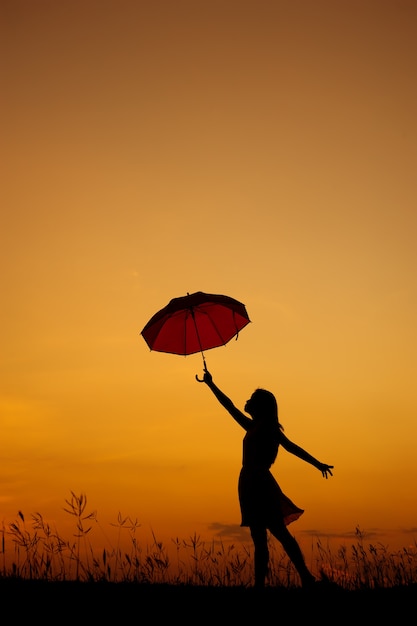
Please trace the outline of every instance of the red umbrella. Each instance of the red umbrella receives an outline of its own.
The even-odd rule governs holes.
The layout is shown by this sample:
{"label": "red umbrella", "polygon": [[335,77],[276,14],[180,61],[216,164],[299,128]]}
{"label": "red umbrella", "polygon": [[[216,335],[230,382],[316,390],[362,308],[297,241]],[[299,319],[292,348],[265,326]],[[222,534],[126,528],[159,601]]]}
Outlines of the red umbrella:
{"label": "red umbrella", "polygon": [[181,355],[189,355],[198,352],[202,353],[204,368],[207,368],[203,351],[224,345],[234,336],[238,337],[238,332],[250,322],[245,306],[240,302],[229,296],[196,292],[182,297],[174,298],[151,318],[141,332],[144,339],[151,350]]}

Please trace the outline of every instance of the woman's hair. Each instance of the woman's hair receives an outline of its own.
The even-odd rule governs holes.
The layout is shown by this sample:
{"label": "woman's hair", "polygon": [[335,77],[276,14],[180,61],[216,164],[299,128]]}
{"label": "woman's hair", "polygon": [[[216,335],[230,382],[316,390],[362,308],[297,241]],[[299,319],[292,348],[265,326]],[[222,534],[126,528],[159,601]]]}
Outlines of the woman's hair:
{"label": "woman's hair", "polygon": [[270,391],[260,388],[259,388],[254,391],[253,398],[261,409],[259,413],[262,415],[262,420],[272,426],[278,426],[279,430],[284,430],[282,425],[280,424],[278,416],[278,406],[277,401],[274,395]]}
{"label": "woman's hair", "polygon": [[279,441],[280,438],[279,433],[284,429],[279,422],[278,415],[278,405],[275,397],[271,392],[258,387],[252,395],[252,399],[256,407],[256,423],[260,429],[259,434],[262,434],[258,442],[260,449],[261,458],[265,461],[269,468],[275,461],[278,453]]}

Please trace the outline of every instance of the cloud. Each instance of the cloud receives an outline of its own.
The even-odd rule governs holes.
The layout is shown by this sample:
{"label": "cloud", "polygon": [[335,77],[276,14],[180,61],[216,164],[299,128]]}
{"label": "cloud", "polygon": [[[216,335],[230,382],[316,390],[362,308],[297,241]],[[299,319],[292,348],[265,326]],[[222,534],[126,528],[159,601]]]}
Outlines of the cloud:
{"label": "cloud", "polygon": [[225,524],[217,522],[213,522],[208,525],[208,529],[221,539],[229,541],[236,541],[245,542],[251,539],[249,533],[249,529],[236,524]]}

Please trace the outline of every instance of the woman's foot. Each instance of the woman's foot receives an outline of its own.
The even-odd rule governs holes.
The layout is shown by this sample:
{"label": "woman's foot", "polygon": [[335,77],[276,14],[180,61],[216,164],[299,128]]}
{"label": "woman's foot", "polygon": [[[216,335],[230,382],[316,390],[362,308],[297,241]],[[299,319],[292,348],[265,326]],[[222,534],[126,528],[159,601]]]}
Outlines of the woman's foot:
{"label": "woman's foot", "polygon": [[302,578],[302,585],[303,589],[309,589],[313,588],[317,581],[315,577],[311,574],[310,574]]}

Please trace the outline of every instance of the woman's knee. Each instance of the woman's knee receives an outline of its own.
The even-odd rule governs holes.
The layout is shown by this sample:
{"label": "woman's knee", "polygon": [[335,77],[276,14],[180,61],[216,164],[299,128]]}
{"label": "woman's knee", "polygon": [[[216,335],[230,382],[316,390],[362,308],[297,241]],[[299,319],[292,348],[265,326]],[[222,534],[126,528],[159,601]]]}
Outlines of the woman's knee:
{"label": "woman's knee", "polygon": [[250,528],[250,533],[253,541],[258,544],[267,543],[267,532],[265,528],[251,527]]}
{"label": "woman's knee", "polygon": [[292,536],[289,532],[287,527],[283,524],[278,524],[274,526],[269,528],[270,533],[277,539],[281,542],[293,537]]}

